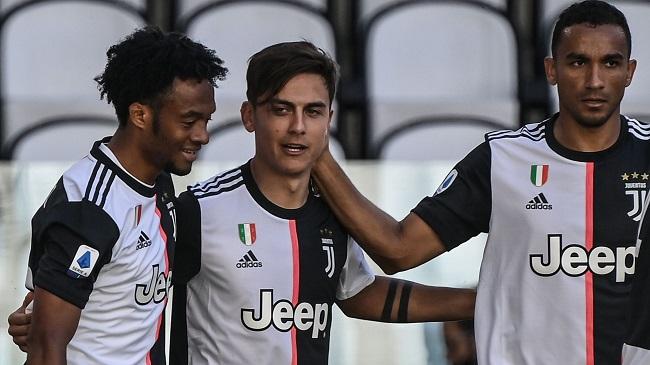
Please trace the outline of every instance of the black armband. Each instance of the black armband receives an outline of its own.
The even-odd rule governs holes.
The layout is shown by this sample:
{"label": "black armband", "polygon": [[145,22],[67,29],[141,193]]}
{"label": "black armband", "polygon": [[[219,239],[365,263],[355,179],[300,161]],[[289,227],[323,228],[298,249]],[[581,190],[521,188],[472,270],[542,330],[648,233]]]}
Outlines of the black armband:
{"label": "black armband", "polygon": [[400,299],[400,303],[398,311],[398,315],[397,322],[402,323],[407,322],[408,304],[410,299],[410,295],[413,284],[409,282],[405,282],[402,288]]}

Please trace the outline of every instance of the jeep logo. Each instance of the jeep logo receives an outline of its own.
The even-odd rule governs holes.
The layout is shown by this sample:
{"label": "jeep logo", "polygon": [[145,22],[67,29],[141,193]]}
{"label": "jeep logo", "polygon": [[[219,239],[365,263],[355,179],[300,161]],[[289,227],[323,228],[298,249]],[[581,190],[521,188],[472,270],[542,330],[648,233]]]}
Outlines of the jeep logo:
{"label": "jeep logo", "polygon": [[[635,257],[636,249],[634,246],[626,247],[617,247],[615,253],[611,248],[603,246],[597,246],[588,252],[583,246],[572,244],[562,248],[562,234],[548,234],[548,252],[545,254],[530,254],[530,268],[537,274],[541,276],[552,276],[561,271],[570,276],[579,276],[584,274],[588,270],[597,275],[605,275],[610,273],[615,270],[616,276],[616,282],[624,282],[626,275],[635,273]],[[627,267],[626,263],[628,257],[632,258],[632,264]]]}
{"label": "jeep logo", "polygon": [[[289,331],[294,325],[298,330],[305,331],[312,329],[311,338],[318,338],[320,333],[327,328],[329,312],[329,306],[327,303],[317,304],[313,306],[309,303],[300,303],[294,308],[291,302],[283,299],[273,303],[273,289],[260,289],[260,305],[259,312],[256,316],[255,309],[241,308],[241,319],[242,323],[247,329],[255,331],[264,331],[272,325],[278,330],[284,332]],[[324,331],[322,336],[325,337]]]}
{"label": "jeep logo", "polygon": [[151,278],[147,284],[137,284],[135,291],[135,299],[137,304],[144,305],[149,303],[153,300],[154,303],[160,303],[165,299],[171,285],[171,271],[168,277],[166,277],[164,272],[159,272],[159,265],[157,264],[152,266],[152,273]]}

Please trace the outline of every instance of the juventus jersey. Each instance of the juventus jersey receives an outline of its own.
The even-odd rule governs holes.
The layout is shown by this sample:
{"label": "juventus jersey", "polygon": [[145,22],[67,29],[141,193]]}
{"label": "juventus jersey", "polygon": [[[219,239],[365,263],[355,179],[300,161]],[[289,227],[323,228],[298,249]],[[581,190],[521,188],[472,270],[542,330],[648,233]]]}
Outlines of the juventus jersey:
{"label": "juventus jersey", "polygon": [[500,131],[487,134],[486,140],[455,166],[434,195],[423,200],[413,211],[432,227],[450,249],[481,232],[489,232],[481,266],[475,315],[478,358],[480,364],[519,365],[529,364],[598,365],[620,364],[626,323],[626,308],[634,266],[635,239],[650,176],[650,125],[621,116],[621,133],[614,145],[603,151],[592,153],[571,151],[560,145],[552,134],[556,116],[541,123],[527,125],[516,131]]}
{"label": "juventus jersey", "polygon": [[623,349],[623,365],[645,365],[650,364],[650,218],[648,215],[648,202],[646,202],[643,215],[640,226],[636,249],[637,249],[637,257],[636,262],[637,268],[632,281],[632,290],[630,302],[630,306],[627,336]]}
{"label": "juventus jersey", "polygon": [[327,364],[333,302],[354,296],[374,280],[360,249],[350,238],[320,197],[311,192],[306,203],[299,209],[285,209],[275,205],[264,197],[251,177],[250,163],[216,176],[194,186],[180,195],[178,203],[178,240],[174,286],[171,364],[201,364],[238,365],[242,364],[307,365]]}
{"label": "juventus jersey", "polygon": [[173,220],[170,212],[174,192],[169,175],[161,175],[153,187],[141,183],[124,170],[105,144],[106,140],[96,142],[89,154],[64,173],[44,203],[32,219],[32,238],[26,287],[31,290],[38,286],[82,309],[78,327],[67,349],[67,364],[165,364],[163,314],[170,282],[173,241]]}

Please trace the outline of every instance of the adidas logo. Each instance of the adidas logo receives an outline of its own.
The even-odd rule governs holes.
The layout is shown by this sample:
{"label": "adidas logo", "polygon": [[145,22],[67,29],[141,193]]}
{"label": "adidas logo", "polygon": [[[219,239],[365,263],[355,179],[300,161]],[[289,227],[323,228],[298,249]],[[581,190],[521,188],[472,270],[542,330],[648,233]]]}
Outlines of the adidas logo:
{"label": "adidas logo", "polygon": [[237,268],[251,268],[262,267],[262,262],[258,260],[252,251],[253,250],[249,250],[238,262],[236,265]]}
{"label": "adidas logo", "polygon": [[552,206],[548,201],[542,192],[532,199],[526,205],[526,209],[529,210],[552,210]]}
{"label": "adidas logo", "polygon": [[136,248],[136,250],[137,250],[151,246],[152,243],[149,237],[142,231],[141,231]]}

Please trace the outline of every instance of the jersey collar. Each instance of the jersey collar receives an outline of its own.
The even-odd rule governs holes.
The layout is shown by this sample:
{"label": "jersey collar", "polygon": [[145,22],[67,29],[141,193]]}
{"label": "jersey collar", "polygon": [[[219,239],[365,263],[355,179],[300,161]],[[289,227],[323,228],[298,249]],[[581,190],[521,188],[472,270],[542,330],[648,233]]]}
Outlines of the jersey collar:
{"label": "jersey collar", "polygon": [[137,192],[137,193],[146,197],[153,197],[155,193],[155,186],[151,187],[144,184],[133,177],[126,171],[122,167],[118,165],[100,149],[100,145],[110,142],[111,136],[108,136],[94,143],[90,153],[97,161],[107,166],[111,170],[116,173],[117,176],[132,189]]}
{"label": "jersey collar", "polygon": [[552,150],[562,156],[574,161],[587,162],[603,160],[615,154],[621,149],[620,147],[627,139],[628,134],[627,127],[627,121],[624,116],[620,115],[620,132],[617,141],[611,146],[604,150],[595,152],[585,152],[572,150],[560,144],[555,137],[553,132],[555,123],[560,113],[557,113],[543,123],[545,124],[545,138],[547,143]]}

